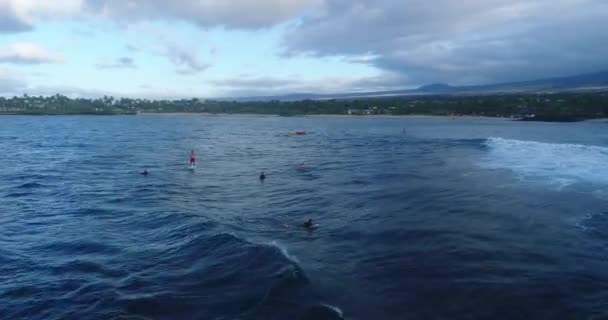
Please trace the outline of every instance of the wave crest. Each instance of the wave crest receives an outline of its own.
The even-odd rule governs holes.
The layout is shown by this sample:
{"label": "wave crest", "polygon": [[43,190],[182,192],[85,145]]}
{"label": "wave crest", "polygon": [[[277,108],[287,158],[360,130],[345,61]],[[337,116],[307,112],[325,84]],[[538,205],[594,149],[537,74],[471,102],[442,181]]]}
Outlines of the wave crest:
{"label": "wave crest", "polygon": [[608,147],[577,144],[564,144],[517,140],[492,137],[487,139],[484,143],[489,150],[487,155],[482,159],[481,166],[492,169],[508,169],[525,179],[545,181],[560,187],[564,187],[579,183],[587,183],[603,185],[608,185]]}

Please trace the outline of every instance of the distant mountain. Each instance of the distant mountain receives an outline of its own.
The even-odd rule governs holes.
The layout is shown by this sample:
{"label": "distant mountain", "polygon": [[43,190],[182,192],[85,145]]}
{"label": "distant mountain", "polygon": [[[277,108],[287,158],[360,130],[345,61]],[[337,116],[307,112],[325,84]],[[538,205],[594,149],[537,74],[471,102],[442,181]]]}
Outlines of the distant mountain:
{"label": "distant mountain", "polygon": [[487,85],[458,87],[458,91],[473,92],[542,92],[555,92],[581,90],[608,89],[608,71],[565,77],[551,78],[527,81]]}
{"label": "distant mountain", "polygon": [[428,93],[437,92],[451,92],[456,88],[446,84],[431,84],[429,85],[421,86],[416,90],[414,91],[421,92],[430,92]]}
{"label": "distant mountain", "polygon": [[416,89],[368,92],[325,94],[303,93],[283,95],[282,96],[246,97],[231,99],[229,100],[246,101],[277,100],[290,101],[309,99],[341,99],[392,96],[427,95],[440,94],[485,94],[508,93],[562,92],[571,91],[588,91],[597,90],[608,91],[608,71],[603,71],[594,73],[578,75],[566,77],[561,77],[506,83],[484,85],[462,86],[453,86],[439,83],[422,86]]}

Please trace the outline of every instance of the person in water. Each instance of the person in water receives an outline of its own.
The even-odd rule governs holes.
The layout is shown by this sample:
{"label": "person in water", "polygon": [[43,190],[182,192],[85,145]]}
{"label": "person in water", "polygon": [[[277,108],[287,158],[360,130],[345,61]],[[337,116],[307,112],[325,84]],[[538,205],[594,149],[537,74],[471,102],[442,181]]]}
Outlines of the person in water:
{"label": "person in water", "polygon": [[196,165],[196,160],[194,150],[191,150],[189,162],[190,164],[190,166],[192,166]]}
{"label": "person in water", "polygon": [[262,171],[259,177],[260,180],[262,181],[266,179],[265,173],[263,172]]}
{"label": "person in water", "polygon": [[314,225],[313,224],[312,219],[309,218],[306,222],[303,223],[303,227],[309,229],[313,229]]}
{"label": "person in water", "polygon": [[149,173],[146,168],[145,170],[144,168],[144,170],[145,171],[141,172],[141,175],[147,176]]}

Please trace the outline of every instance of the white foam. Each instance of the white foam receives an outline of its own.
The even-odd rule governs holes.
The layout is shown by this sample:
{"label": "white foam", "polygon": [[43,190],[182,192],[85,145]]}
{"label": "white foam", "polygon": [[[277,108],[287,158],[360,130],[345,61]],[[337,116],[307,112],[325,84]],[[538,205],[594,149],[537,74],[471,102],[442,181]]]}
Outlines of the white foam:
{"label": "white foam", "polygon": [[339,315],[340,318],[344,318],[342,310],[339,308],[338,307],[327,304],[321,304],[325,307],[330,309],[335,312],[335,313]]}
{"label": "white foam", "polygon": [[296,256],[291,255],[285,247],[276,241],[271,241],[268,245],[276,248],[281,252],[283,256],[294,263],[299,264],[299,262]]}
{"label": "white foam", "polygon": [[550,183],[561,188],[578,183],[590,183],[604,186],[608,185],[608,147],[574,144],[562,144],[526,141],[498,138],[488,138],[485,143],[489,150],[488,154],[482,159],[481,166],[492,169],[509,169],[525,180],[537,180]]}

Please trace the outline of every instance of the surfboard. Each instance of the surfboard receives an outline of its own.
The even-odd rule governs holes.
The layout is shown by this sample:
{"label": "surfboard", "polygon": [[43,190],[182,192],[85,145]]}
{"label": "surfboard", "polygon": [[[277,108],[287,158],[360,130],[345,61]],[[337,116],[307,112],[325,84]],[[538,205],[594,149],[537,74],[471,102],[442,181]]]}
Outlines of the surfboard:
{"label": "surfboard", "polygon": [[312,226],[308,227],[303,226],[304,229],[310,231],[317,230],[315,229],[319,228],[319,224],[313,224]]}

